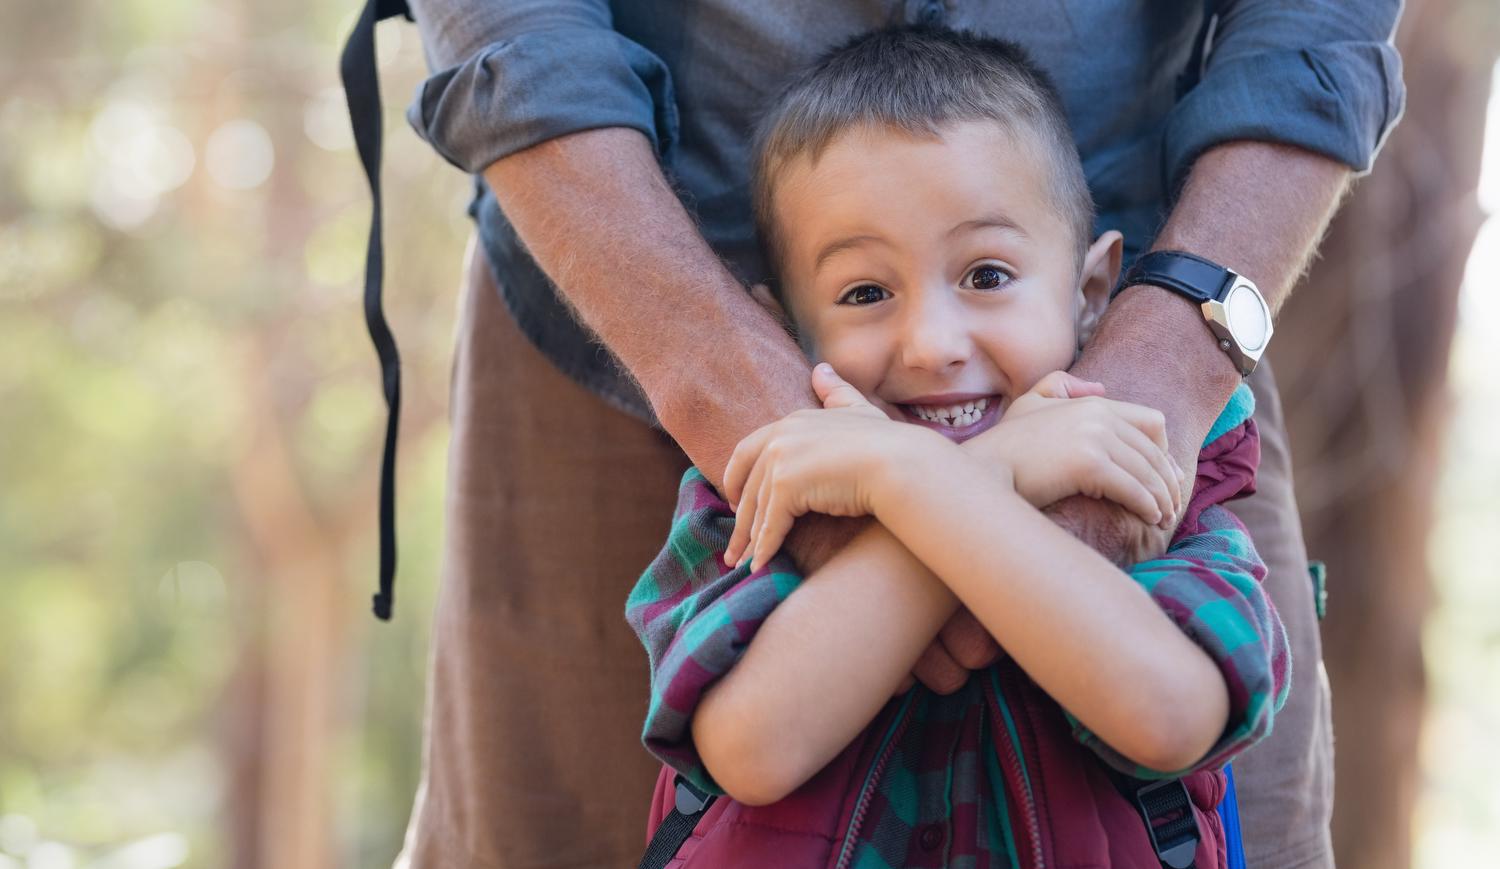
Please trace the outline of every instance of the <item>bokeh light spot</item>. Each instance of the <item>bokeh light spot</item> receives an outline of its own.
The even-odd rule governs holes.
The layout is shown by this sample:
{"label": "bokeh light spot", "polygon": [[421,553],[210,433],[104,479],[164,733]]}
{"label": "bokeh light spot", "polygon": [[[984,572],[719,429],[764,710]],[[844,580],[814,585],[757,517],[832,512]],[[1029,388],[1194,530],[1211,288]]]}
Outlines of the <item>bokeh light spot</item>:
{"label": "bokeh light spot", "polygon": [[347,107],[342,88],[329,86],[308,101],[304,109],[304,132],[313,143],[328,151],[341,151],[349,149],[354,145]]}
{"label": "bokeh light spot", "polygon": [[213,180],[222,187],[233,190],[248,190],[259,186],[268,179],[274,164],[274,148],[270,136],[260,124],[247,119],[237,119],[222,124],[209,136],[205,150],[205,167]]}

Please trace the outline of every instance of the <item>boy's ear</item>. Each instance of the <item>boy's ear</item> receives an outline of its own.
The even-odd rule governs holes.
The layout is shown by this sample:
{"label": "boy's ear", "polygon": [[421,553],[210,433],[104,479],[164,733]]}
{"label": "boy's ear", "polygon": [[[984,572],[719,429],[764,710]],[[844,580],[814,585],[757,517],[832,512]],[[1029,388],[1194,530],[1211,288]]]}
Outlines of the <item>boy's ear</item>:
{"label": "boy's ear", "polygon": [[1078,328],[1078,342],[1080,349],[1088,341],[1108,305],[1109,297],[1119,278],[1123,252],[1123,236],[1119,231],[1111,230],[1102,234],[1090,247],[1086,253],[1079,281],[1079,293],[1082,302]]}

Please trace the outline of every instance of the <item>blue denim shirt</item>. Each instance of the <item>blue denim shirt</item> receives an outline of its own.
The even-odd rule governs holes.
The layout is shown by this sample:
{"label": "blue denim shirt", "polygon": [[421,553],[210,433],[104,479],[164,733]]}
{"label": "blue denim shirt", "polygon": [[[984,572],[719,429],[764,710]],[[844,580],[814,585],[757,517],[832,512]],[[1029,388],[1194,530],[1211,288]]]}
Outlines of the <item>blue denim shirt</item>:
{"label": "blue denim shirt", "polygon": [[[1194,159],[1217,144],[1240,139],[1297,145],[1366,172],[1405,105],[1400,59],[1391,42],[1401,1],[1264,0],[1220,1],[1200,70],[1186,70],[1206,11],[1202,0],[1074,0],[1067,2],[948,0],[629,0],[410,0],[434,74],[421,84],[407,114],[413,128],[445,159],[474,174],[496,160],[553,137],[592,128],[625,126],[645,133],[711,247],[747,283],[766,279],[768,273],[756,243],[749,202],[749,142],[753,121],[785,76],[851,35],[899,21],[940,23],[1009,39],[1024,45],[1057,84],[1098,208],[1097,230],[1119,229],[1125,236],[1127,259],[1147,247]],[[486,186],[477,180],[471,211],[509,309],[523,330],[561,370],[615,406],[656,425],[648,403],[611,355],[576,322],[523,246]]]}

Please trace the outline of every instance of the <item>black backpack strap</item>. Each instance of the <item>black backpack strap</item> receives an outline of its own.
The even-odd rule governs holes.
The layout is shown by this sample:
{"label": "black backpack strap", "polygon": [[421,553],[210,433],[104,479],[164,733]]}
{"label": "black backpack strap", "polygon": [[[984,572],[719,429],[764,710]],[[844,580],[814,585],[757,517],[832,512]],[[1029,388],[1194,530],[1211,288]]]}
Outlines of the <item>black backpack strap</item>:
{"label": "black backpack strap", "polygon": [[675,808],[659,825],[637,869],[662,869],[673,858],[717,797],[700,790],[679,774],[674,777]]}
{"label": "black backpack strap", "polygon": [[395,460],[400,407],[400,361],[395,342],[384,315],[381,296],[383,276],[382,207],[379,173],[381,159],[382,119],[375,51],[375,26],[378,21],[398,15],[413,19],[404,0],[368,0],[361,12],[341,55],[340,70],[356,145],[373,197],[372,217],[367,250],[364,301],[366,323],[379,359],[388,415],[381,471],[379,502],[379,532],[380,536],[379,589],[373,600],[374,613],[380,619],[389,620],[392,614],[396,551],[395,528]]}
{"label": "black backpack strap", "polygon": [[1181,778],[1153,781],[1138,780],[1109,768],[1110,776],[1115,786],[1137,810],[1144,822],[1150,842],[1163,869],[1194,869],[1195,852],[1201,836],[1188,792]]}

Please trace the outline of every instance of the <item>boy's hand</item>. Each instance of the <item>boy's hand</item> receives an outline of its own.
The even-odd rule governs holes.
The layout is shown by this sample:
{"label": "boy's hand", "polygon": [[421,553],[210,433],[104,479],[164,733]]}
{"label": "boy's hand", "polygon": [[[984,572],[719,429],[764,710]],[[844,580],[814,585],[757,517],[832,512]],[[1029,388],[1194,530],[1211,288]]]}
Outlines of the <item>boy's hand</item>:
{"label": "boy's hand", "polygon": [[[1073,508],[1046,512],[1075,535],[1088,518],[1091,532],[1105,535],[1141,531],[1154,539],[1118,544],[1129,552],[1158,543],[1154,536],[1165,536],[1181,506],[1182,477],[1175,463],[1164,451],[1166,444],[1160,415],[1145,407],[1104,399],[1104,385],[1062,372],[1053,372],[1010,406],[998,425],[962,444],[965,449],[983,458],[985,467],[1005,468],[1012,474],[1017,492],[1038,508],[1060,501],[1059,507]],[[971,670],[989,666],[1000,654],[1000,646],[967,609],[959,609],[915,666],[913,676],[938,694],[949,694],[963,686]],[[1114,447],[1113,454],[1126,456],[1131,472],[1109,459],[1111,451],[1098,452],[1100,445]],[[909,677],[897,691],[902,693],[913,684]],[[1142,525],[1132,513],[1141,515],[1148,524]],[[1077,485],[1092,475],[1093,484]],[[1171,485],[1164,485],[1169,468]],[[1082,493],[1092,498],[1068,497]]]}
{"label": "boy's hand", "polygon": [[1185,476],[1167,451],[1164,416],[1153,409],[1104,398],[1104,386],[1058,370],[1048,375],[1008,407],[997,425],[964,443],[964,448],[992,465],[997,463],[1012,471],[1016,492],[1039,509],[1077,494],[1116,502],[1153,527],[1171,529],[1182,507]]}
{"label": "boy's hand", "polygon": [[725,496],[736,512],[736,524],[724,556],[726,564],[736,565],[750,552],[752,571],[764,565],[778,550],[797,517],[810,512],[839,516],[874,515],[875,493],[891,463],[919,448],[949,443],[939,435],[924,428],[893,421],[824,363],[814,368],[811,383],[824,408],[799,410],[750,434],[737,445],[725,470]]}

